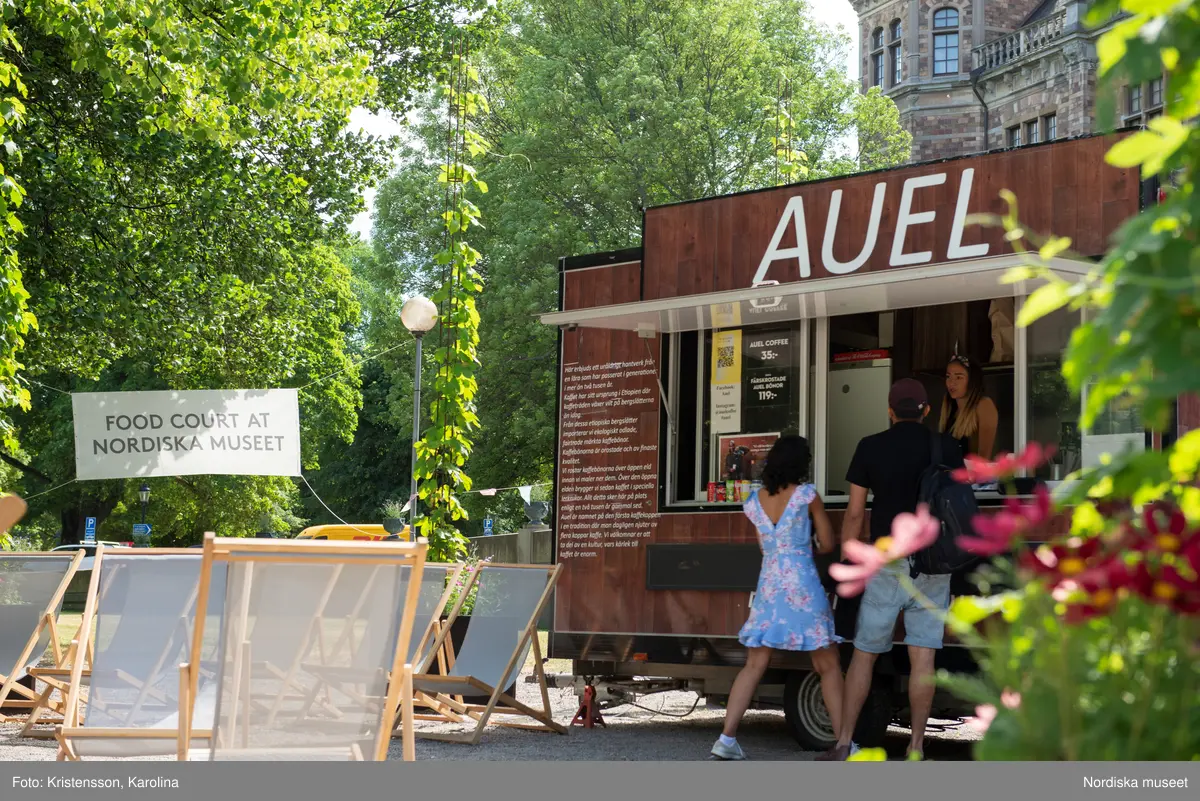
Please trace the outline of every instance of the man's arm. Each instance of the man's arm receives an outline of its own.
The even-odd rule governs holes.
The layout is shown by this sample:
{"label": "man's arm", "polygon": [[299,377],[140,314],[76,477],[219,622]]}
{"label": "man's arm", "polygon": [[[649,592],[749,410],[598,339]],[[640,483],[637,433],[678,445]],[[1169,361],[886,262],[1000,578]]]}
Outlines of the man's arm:
{"label": "man's arm", "polygon": [[843,519],[841,541],[843,545],[850,540],[858,540],[862,533],[868,489],[871,483],[863,441],[859,441],[847,471],[846,479],[850,486],[850,500]]}
{"label": "man's arm", "polygon": [[865,515],[865,509],[868,492],[867,488],[851,483],[850,492],[850,500],[843,519],[841,538],[843,548],[848,541],[860,539]]}

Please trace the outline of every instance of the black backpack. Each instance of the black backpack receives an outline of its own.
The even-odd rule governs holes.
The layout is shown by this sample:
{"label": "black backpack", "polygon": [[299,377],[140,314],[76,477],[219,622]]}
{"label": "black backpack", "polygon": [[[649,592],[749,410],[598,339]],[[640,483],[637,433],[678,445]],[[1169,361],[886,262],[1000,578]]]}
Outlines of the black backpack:
{"label": "black backpack", "polygon": [[980,561],[980,557],[964,550],[956,543],[959,536],[974,536],[973,520],[980,511],[972,487],[955,481],[943,461],[942,437],[938,433],[931,433],[931,464],[920,475],[918,503],[927,504],[931,515],[940,522],[940,533],[932,544],[913,555],[912,573],[931,575],[951,574],[971,568]]}

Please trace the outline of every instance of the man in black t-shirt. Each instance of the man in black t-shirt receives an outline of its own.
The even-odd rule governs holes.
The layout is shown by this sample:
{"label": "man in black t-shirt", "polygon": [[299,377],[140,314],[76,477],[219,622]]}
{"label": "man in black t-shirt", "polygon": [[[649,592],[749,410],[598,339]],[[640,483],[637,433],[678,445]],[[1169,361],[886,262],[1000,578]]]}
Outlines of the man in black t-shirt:
{"label": "man in black t-shirt", "polygon": [[[890,535],[893,520],[899,513],[916,511],[921,473],[932,463],[932,437],[942,437],[943,460],[948,468],[962,467],[963,461],[959,446],[948,434],[934,434],[922,423],[931,409],[924,386],[915,379],[902,379],[892,386],[888,399],[891,428],[860,440],[845,478],[850,485],[850,500],[842,525],[842,543],[861,538],[868,493],[873,494],[868,535],[870,543]],[[911,669],[908,689],[913,722],[909,753],[921,754],[925,727],[933,700],[934,655],[942,646],[944,624],[939,617],[921,606],[900,582],[899,573],[910,573],[910,558],[887,565],[868,584],[861,599],[854,640],[855,650],[845,681],[844,705],[838,742],[825,759],[844,760],[856,749],[852,737],[861,708],[868,694],[876,657],[892,649],[896,617],[903,611]],[[949,605],[950,575],[918,575],[912,582],[935,606],[945,610]]]}

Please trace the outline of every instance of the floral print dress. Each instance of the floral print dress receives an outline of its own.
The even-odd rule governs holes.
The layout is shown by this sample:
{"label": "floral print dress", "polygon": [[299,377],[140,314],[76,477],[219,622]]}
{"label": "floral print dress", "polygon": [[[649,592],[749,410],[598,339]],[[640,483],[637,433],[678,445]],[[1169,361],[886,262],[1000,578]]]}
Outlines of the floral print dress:
{"label": "floral print dress", "polygon": [[755,493],[744,503],[744,512],[757,528],[764,553],[759,579],[748,619],[739,633],[739,642],[748,647],[765,647],[794,651],[812,651],[843,641],[835,633],[833,615],[813,557],[812,524],[807,507],[816,497],[815,486],[806,483],[795,490],[777,524],[773,524],[759,501],[759,493]]}

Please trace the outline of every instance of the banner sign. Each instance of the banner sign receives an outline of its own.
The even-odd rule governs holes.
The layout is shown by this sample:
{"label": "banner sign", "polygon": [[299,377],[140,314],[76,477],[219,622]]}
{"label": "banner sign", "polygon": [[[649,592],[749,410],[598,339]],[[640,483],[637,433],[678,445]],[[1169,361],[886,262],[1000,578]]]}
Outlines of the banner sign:
{"label": "banner sign", "polygon": [[77,480],[194,475],[237,475],[300,476],[300,449],[298,391],[294,389],[224,390],[72,393]]}

